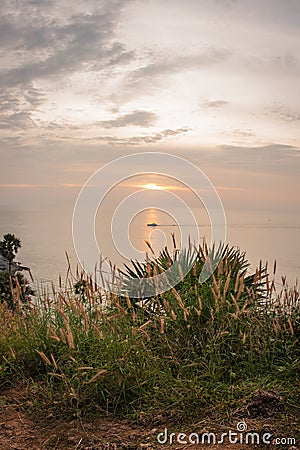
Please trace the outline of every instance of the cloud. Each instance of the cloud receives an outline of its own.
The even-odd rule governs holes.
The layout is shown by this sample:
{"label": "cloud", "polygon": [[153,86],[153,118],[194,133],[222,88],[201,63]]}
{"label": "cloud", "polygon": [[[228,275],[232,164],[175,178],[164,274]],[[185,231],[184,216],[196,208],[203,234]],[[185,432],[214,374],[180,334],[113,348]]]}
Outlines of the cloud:
{"label": "cloud", "polygon": [[248,150],[266,155],[275,157],[276,155],[299,154],[299,150],[296,146],[274,143],[269,143],[271,144],[260,146],[240,146],[222,145],[218,147],[227,152],[234,152],[236,155],[239,152],[244,152]]}
{"label": "cloud", "polygon": [[270,115],[276,119],[287,123],[292,123],[300,121],[300,112],[292,111],[290,110],[285,106],[281,104],[275,104],[273,105],[267,109],[268,111],[267,115]]}
{"label": "cloud", "polygon": [[155,124],[158,118],[156,114],[152,112],[141,110],[135,110],[126,114],[122,114],[118,115],[115,119],[102,121],[97,122],[97,125],[101,126],[101,127],[110,129],[111,128],[117,128],[129,126],[134,126],[143,127],[147,128]]}
{"label": "cloud", "polygon": [[6,145],[10,147],[12,146],[16,147],[16,146],[20,147],[22,145],[23,141],[23,140],[20,136],[14,135],[16,136],[6,136],[6,137],[1,139],[0,141],[2,145],[3,144]]}
{"label": "cloud", "polygon": [[[0,33],[0,53],[2,61],[2,70],[0,70],[0,87],[2,91],[0,102],[0,127],[2,131],[17,130],[24,131],[34,127],[51,129],[72,128],[65,120],[61,120],[64,116],[64,111],[54,115],[47,113],[58,107],[54,99],[63,84],[65,89],[63,95],[75,96],[76,88],[80,92],[77,80],[74,84],[72,77],[78,76],[84,79],[96,71],[96,75],[90,76],[99,78],[107,76],[105,72],[128,62],[135,57],[133,51],[128,51],[125,45],[115,39],[115,31],[122,8],[126,4],[125,0],[117,0],[108,3],[89,0],[85,2],[78,0],[75,5],[67,2],[63,5],[55,0],[44,2],[37,0],[25,2],[18,2],[3,0],[1,4]],[[88,80],[85,92],[92,92]],[[39,109],[44,115],[39,115]],[[45,103],[45,108],[40,107]]]}
{"label": "cloud", "polygon": [[[136,58],[136,52],[132,50],[127,50],[125,44],[118,42],[114,42],[108,50],[106,55],[107,59],[105,66],[111,67],[116,66],[120,66],[124,64],[128,64],[129,63]],[[98,62],[92,66],[91,70],[96,70],[103,67],[103,63]]]}
{"label": "cloud", "polygon": [[202,49],[196,52],[188,54],[187,52],[182,53],[175,51],[170,57],[170,54],[156,54],[152,55],[147,51],[145,55],[146,63],[137,68],[127,73],[124,79],[121,92],[112,96],[113,99],[117,101],[121,100],[126,101],[144,93],[148,94],[156,90],[158,86],[168,82],[170,77],[178,73],[182,73],[190,71],[197,71],[206,67],[210,67],[221,63],[228,60],[232,56],[232,51],[225,49],[207,48],[209,49]]}
{"label": "cloud", "polygon": [[32,117],[34,110],[44,103],[45,99],[43,92],[29,85],[28,88],[15,88],[7,89],[0,94],[0,129],[9,131],[10,129],[15,130],[22,130],[34,127],[36,125]]}
{"label": "cloud", "polygon": [[162,75],[171,74],[180,70],[181,71],[196,70],[202,67],[209,66],[225,61],[230,57],[232,52],[227,49],[219,49],[211,48],[196,52],[193,54],[184,54],[182,53],[171,56],[162,55],[158,60],[151,62],[131,72],[129,76],[129,83],[135,83],[144,79],[153,78],[158,78]]}
{"label": "cloud", "polygon": [[60,183],[59,185],[63,187],[70,188],[75,188],[73,187],[77,188],[78,187],[82,188],[83,184],[81,183]]}
{"label": "cloud", "polygon": [[247,173],[254,177],[253,181],[255,184],[255,174],[267,173],[280,175],[288,177],[294,176],[298,179],[300,168],[300,148],[296,146],[277,143],[270,143],[266,145],[220,145],[215,148],[203,148],[197,152],[189,151],[186,152],[186,157],[201,167],[211,167],[214,173],[220,169],[228,171],[229,170],[241,177],[241,173]]}
{"label": "cloud", "polygon": [[255,137],[256,135],[254,131],[250,129],[243,129],[235,128],[237,129],[225,130],[223,131],[219,134],[226,135],[233,135],[247,137]]}
{"label": "cloud", "polygon": [[29,188],[37,188],[44,187],[44,185],[37,184],[21,183],[1,183],[0,186],[0,188],[22,188],[20,189]]}
{"label": "cloud", "polygon": [[24,94],[26,100],[32,107],[36,107],[41,105],[42,104],[46,101],[46,97],[44,93],[39,90],[39,89],[32,87],[29,86],[28,90],[27,88]]}
{"label": "cloud", "polygon": [[6,114],[5,117],[1,118],[0,125],[0,129],[21,129],[28,128],[33,126],[33,122],[31,118],[31,114],[25,111],[20,111],[18,112],[13,113],[9,114]]}
{"label": "cloud", "polygon": [[182,127],[177,129],[166,129],[162,131],[146,135],[134,136],[129,137],[105,136],[101,136],[93,138],[88,138],[82,140],[86,141],[99,141],[107,143],[112,145],[131,146],[146,144],[152,144],[170,138],[187,133],[191,129],[187,127]]}
{"label": "cloud", "polygon": [[237,168],[253,171],[259,173],[261,172],[283,174],[290,176],[299,174],[300,156],[299,148],[294,146],[275,143],[269,143],[271,144],[260,146],[237,146],[225,145],[219,146],[219,160],[228,167]]}
{"label": "cloud", "polygon": [[[290,0],[288,9],[281,0],[261,2],[255,0],[251,3],[238,0],[191,1],[189,9],[179,0],[172,1],[172,15],[168,3],[155,0],[148,2],[125,0],[64,0],[0,0],[0,53],[1,57],[0,80],[0,129],[2,164],[5,180],[36,181],[32,174],[45,178],[58,177],[55,171],[79,162],[78,167],[95,164],[113,155],[131,151],[131,146],[138,151],[170,149],[184,155],[189,151],[199,154],[199,159],[216,171],[225,168],[228,173],[261,173],[270,170],[296,173],[299,168],[299,135],[297,127],[300,117],[296,96],[300,60],[297,51],[299,36],[299,1]],[[215,148],[218,143],[244,143],[244,147],[231,146]],[[281,147],[272,141],[294,145]],[[212,151],[204,151],[203,145],[211,145]],[[66,183],[78,182],[70,176]],[[261,147],[257,143],[272,143]],[[283,103],[272,104],[276,100]]]}
{"label": "cloud", "polygon": [[[2,70],[1,77],[1,86],[12,86],[23,85],[39,79],[62,74],[70,73],[83,68],[85,64],[96,65],[101,61],[104,65],[116,64],[122,60],[129,60],[134,54],[126,51],[124,45],[112,42],[116,23],[116,18],[120,12],[123,2],[117,1],[102,5],[102,10],[96,10],[91,13],[83,12],[73,13],[73,6],[69,8],[69,13],[61,16],[57,15],[55,10],[48,17],[40,14],[36,8],[31,4],[27,7],[26,14],[22,15],[16,11],[3,17],[1,27],[2,46],[5,45],[8,69]],[[15,61],[22,61],[18,66]]]}
{"label": "cloud", "polygon": [[210,100],[212,101],[207,101],[202,104],[202,105],[204,108],[213,109],[219,109],[224,107],[228,105],[228,102],[224,100]]}

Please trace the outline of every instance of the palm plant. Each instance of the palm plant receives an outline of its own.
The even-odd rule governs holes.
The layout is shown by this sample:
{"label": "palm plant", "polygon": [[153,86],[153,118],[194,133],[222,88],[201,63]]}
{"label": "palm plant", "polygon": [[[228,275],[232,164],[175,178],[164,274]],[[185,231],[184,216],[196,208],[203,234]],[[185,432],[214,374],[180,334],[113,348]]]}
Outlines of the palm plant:
{"label": "palm plant", "polygon": [[[244,253],[235,247],[227,245],[213,246],[211,250],[205,245],[196,249],[191,246],[179,252],[174,244],[174,250],[170,253],[168,248],[164,248],[157,258],[148,259],[143,262],[131,261],[131,266],[125,264],[125,271],[120,271],[123,277],[123,294],[129,295],[131,302],[135,308],[141,305],[152,312],[164,310],[164,302],[169,293],[161,294],[157,288],[157,295],[147,297],[142,289],[142,281],[148,280],[149,286],[154,287],[155,280],[158,274],[163,276],[165,286],[170,286],[165,291],[170,291],[173,296],[175,285],[177,294],[185,298],[188,304],[198,303],[197,296],[204,292],[208,291],[212,294],[218,295],[225,290],[226,300],[232,302],[232,296],[236,297],[239,304],[241,305],[248,301],[255,299],[263,302],[267,294],[267,276],[266,267],[261,267],[254,273],[247,276],[247,271],[250,265],[246,258]],[[139,298],[131,298],[130,291],[138,286],[140,281],[141,288]]]}
{"label": "palm plant", "polygon": [[14,235],[15,234],[8,233],[3,236],[2,242],[1,240],[0,245],[0,253],[3,257],[7,259],[9,263],[9,274],[11,271],[12,261],[13,261],[18,251],[21,246],[21,240]]}

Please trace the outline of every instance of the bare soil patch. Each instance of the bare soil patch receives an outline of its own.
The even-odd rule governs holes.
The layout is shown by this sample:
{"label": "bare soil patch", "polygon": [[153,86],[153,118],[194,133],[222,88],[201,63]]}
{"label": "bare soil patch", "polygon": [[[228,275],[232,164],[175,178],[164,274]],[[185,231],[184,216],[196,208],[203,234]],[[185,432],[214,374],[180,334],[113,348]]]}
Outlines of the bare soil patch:
{"label": "bare soil patch", "polygon": [[[182,431],[180,423],[174,424],[174,420],[168,422],[162,415],[158,415],[152,419],[135,421],[131,420],[119,420],[114,418],[90,417],[68,421],[55,416],[47,410],[38,417],[26,411],[26,405],[23,401],[23,393],[18,389],[8,389],[0,395],[0,450],[100,450],[104,449],[111,450],[121,450],[146,449],[150,450],[165,449],[206,449],[243,450],[251,448],[261,449],[266,448],[295,450],[299,447],[291,445],[273,446],[232,444],[212,445],[195,445],[189,444],[181,445],[177,443],[161,445],[157,441],[157,435],[165,429]],[[278,432],[279,427],[282,436],[286,436],[282,422],[279,417],[265,417],[272,415],[274,411],[270,411],[270,404],[274,404],[274,409],[281,410],[281,399],[274,394],[269,394],[263,391],[258,392],[249,406],[254,409],[256,417],[246,419],[248,430]],[[220,435],[227,430],[223,425],[217,429],[210,423],[206,424],[202,423],[194,426],[193,432],[200,433],[212,430]],[[268,397],[270,401],[267,407],[263,397]],[[231,429],[236,430],[234,424]]]}

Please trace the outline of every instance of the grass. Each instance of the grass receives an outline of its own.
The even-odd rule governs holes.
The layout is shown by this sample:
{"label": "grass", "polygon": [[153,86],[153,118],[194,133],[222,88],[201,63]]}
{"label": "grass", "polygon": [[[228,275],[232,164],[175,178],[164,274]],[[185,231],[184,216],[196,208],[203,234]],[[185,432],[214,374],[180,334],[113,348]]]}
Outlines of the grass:
{"label": "grass", "polygon": [[[227,418],[232,414],[243,414],[257,389],[269,390],[283,397],[283,414],[289,411],[298,411],[300,362],[299,356],[300,321],[299,294],[297,289],[283,286],[279,293],[261,265],[253,274],[247,274],[248,264],[245,255],[235,248],[224,247],[216,272],[205,283],[199,284],[198,279],[207,255],[206,249],[198,249],[191,271],[177,286],[144,302],[143,307],[134,299],[112,295],[103,298],[91,278],[83,275],[79,276],[75,282],[70,278],[71,290],[65,293],[59,292],[52,295],[40,294],[36,306],[16,308],[13,312],[4,302],[0,306],[0,384],[2,388],[20,383],[28,386],[29,392],[34,393],[33,410],[49,409],[66,416],[82,416],[91,412],[103,415],[112,414],[121,417],[138,417],[157,413],[177,417],[184,422],[201,420],[206,416]],[[165,250],[158,259],[143,264],[137,263],[123,274],[128,284],[131,277],[139,278],[162,272],[176,257]]]}

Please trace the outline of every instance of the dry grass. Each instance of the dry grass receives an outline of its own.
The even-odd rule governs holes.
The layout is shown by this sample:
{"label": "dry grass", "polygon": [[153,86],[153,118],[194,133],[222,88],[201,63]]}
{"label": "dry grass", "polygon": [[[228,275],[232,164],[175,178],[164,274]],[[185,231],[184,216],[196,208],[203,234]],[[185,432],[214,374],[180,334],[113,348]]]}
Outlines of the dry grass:
{"label": "dry grass", "polygon": [[[180,414],[181,420],[199,419],[205,415],[219,415],[228,417],[229,411],[236,414],[257,389],[274,389],[283,397],[286,410],[296,408],[299,400],[299,374],[300,370],[299,349],[300,325],[299,294],[297,288],[288,288],[284,282],[279,291],[262,266],[253,274],[247,274],[247,262],[244,255],[235,249],[225,248],[214,276],[200,285],[198,278],[207,254],[200,249],[191,271],[178,285],[165,293],[139,303],[134,299],[111,295],[104,298],[91,278],[79,275],[75,284],[70,276],[66,292],[40,295],[35,306],[19,309],[13,312],[4,303],[0,305],[0,351],[1,355],[0,382],[2,386],[26,380],[40,387],[33,408],[49,408],[57,412],[83,415],[90,411],[105,415],[138,416],[160,411],[170,414]],[[170,263],[170,255],[165,254],[155,267],[144,266],[146,277]]]}

